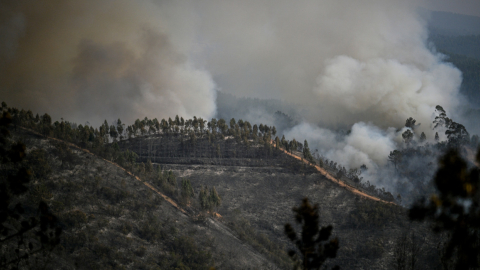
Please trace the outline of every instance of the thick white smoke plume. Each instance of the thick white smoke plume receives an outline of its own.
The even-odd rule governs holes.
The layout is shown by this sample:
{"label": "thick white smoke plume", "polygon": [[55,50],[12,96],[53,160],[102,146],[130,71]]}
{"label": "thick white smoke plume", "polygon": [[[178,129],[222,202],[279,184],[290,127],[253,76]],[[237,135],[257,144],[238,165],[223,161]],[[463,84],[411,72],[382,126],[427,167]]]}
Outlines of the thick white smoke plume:
{"label": "thick white smoke plume", "polygon": [[[414,117],[420,125],[415,132],[425,132],[429,141],[434,138],[430,125],[435,106],[441,104],[453,119],[460,103],[458,92],[462,76],[456,68],[442,62],[442,58],[431,51],[426,44],[428,36],[425,15],[419,12],[418,0],[324,0],[320,1],[262,0],[189,0],[169,1],[151,0],[139,1],[127,0],[111,1],[107,0],[61,1],[5,1],[0,4],[0,67],[0,89],[3,99],[15,106],[48,112],[81,122],[120,118],[127,121],[142,117],[197,116],[208,118],[215,114],[215,87],[238,96],[280,99],[295,106],[303,124],[286,133],[290,137],[312,139],[323,154],[351,168],[364,164],[372,168],[384,166],[389,152],[401,141],[398,133],[390,127],[401,128],[408,117]],[[351,129],[351,134],[340,138],[331,131],[316,127],[320,122],[322,127]]]}
{"label": "thick white smoke plume", "polygon": [[374,0],[274,1],[265,0],[249,1],[133,1],[129,0],[111,1],[48,1],[34,2],[26,1],[8,1],[1,3],[2,19],[0,23],[2,58],[6,62],[0,71],[2,92],[14,105],[56,112],[78,111],[78,117],[113,117],[122,113],[129,119],[145,115],[162,117],[177,114],[210,117],[215,113],[213,78],[220,89],[237,95],[276,98],[302,105],[305,121],[330,125],[351,125],[359,121],[371,122],[380,127],[398,126],[408,117],[412,116],[422,123],[428,122],[435,105],[440,104],[451,113],[458,104],[457,94],[462,75],[453,67],[445,64],[425,46],[427,34],[424,17],[418,11],[418,1],[391,0],[383,1]]}
{"label": "thick white smoke plume", "polygon": [[422,125],[422,131],[426,130],[435,106],[439,104],[452,113],[459,103],[457,95],[461,80],[461,73],[452,66],[442,63],[441,58],[428,49],[426,42],[428,36],[425,17],[418,9],[419,1],[389,0],[385,1],[369,0],[354,1],[346,0],[300,1],[214,1],[199,2],[196,9],[203,16],[196,28],[205,40],[206,55],[203,59],[222,91],[230,92],[240,96],[252,96],[268,98],[279,98],[299,105],[299,109],[305,109],[304,120],[332,127],[340,125],[349,126],[359,121],[370,122],[383,128],[403,125],[406,118],[414,116]]}
{"label": "thick white smoke plume", "polygon": [[[195,65],[191,58],[191,42],[183,38],[189,27],[181,24],[171,25],[170,16],[177,14],[180,7],[169,7],[153,1],[106,0],[66,1],[47,0],[43,1],[1,1],[0,6],[0,88],[2,99],[10,105],[52,115],[54,119],[63,118],[83,124],[87,121],[98,126],[105,119],[111,121],[120,118],[128,124],[139,118],[170,117],[178,114],[189,118],[195,115],[206,118],[214,116],[216,111],[215,100],[215,85],[209,72]],[[185,22],[192,24],[185,17]]]}
{"label": "thick white smoke plume", "polygon": [[[461,74],[458,69],[442,61],[442,56],[435,54],[429,48],[427,42],[426,14],[419,11],[419,1],[389,0],[385,1],[369,0],[356,1],[342,0],[308,1],[208,1],[197,5],[197,11],[205,15],[205,19],[199,22],[198,29],[206,41],[207,55],[203,58],[221,90],[241,96],[253,96],[267,98],[279,98],[296,105],[304,123],[285,132],[287,139],[309,140],[312,149],[317,148],[325,157],[336,161],[349,168],[357,168],[363,164],[367,165],[370,173],[377,172],[387,164],[387,157],[391,151],[402,146],[401,132],[407,118],[412,117],[422,124],[416,128],[417,137],[423,131],[431,142],[435,133],[431,128],[435,106],[440,104],[454,118],[461,121],[455,113],[461,102],[458,93],[461,82]],[[337,129],[352,130],[349,135],[341,136],[327,129]],[[377,183],[382,179],[370,179]]]}

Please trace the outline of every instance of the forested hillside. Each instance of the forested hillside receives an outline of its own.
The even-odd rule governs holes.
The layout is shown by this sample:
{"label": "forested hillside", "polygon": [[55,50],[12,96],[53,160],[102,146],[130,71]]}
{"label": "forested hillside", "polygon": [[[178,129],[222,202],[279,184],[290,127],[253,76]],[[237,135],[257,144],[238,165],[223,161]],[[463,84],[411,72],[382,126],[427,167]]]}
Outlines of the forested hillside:
{"label": "forested hillside", "polygon": [[[16,124],[6,129],[2,126],[3,131],[9,130],[11,137],[5,137],[5,148],[15,147],[15,140],[25,145],[23,165],[29,170],[28,182],[24,182],[25,194],[13,200],[10,204],[21,202],[23,206],[18,223],[8,219],[1,222],[10,229],[2,239],[2,255],[0,263],[8,269],[46,268],[55,269],[208,269],[214,265],[222,269],[275,268],[273,263],[232,234],[229,229],[204,213],[221,202],[214,189],[205,191],[206,199],[196,192],[194,198],[185,179],[180,184],[184,190],[173,200],[159,193],[152,185],[141,181],[148,180],[163,187],[161,183],[172,184],[176,195],[177,181],[173,172],[163,170],[158,166],[146,168],[136,164],[134,154],[118,152],[118,148],[101,142],[95,147],[89,146],[91,150],[96,150],[103,158],[85,149],[86,142],[82,140],[77,128],[66,127],[64,122],[58,125],[62,127],[56,134],[71,141],[78,139],[75,145],[63,140],[50,138],[55,130],[48,122],[48,115],[44,115],[37,123],[34,118],[18,118],[20,111],[3,106],[4,113],[1,119],[2,124],[12,121]],[[43,238],[35,236],[36,225],[24,232],[24,221],[36,217],[39,202],[50,210],[53,229],[58,227],[57,242],[52,242],[51,246],[45,246]],[[135,169],[136,177],[110,160],[120,157],[133,157],[133,163],[124,162],[124,166]],[[2,166],[2,185],[8,182],[13,160],[8,158]],[[197,199],[204,198],[204,204],[197,203]],[[181,208],[196,209],[198,204],[198,212]],[[24,249],[31,244],[31,250]],[[43,214],[37,218],[42,220]]]}
{"label": "forested hillside", "polygon": [[[32,254],[30,258],[22,257],[30,252],[9,253],[2,259],[4,263],[19,262],[23,268],[34,260],[40,259],[49,267],[67,269],[90,269],[94,268],[131,269],[208,269],[211,265],[223,269],[291,269],[291,262],[285,251],[293,246],[284,235],[283,225],[294,222],[291,207],[298,204],[305,196],[319,204],[322,225],[333,225],[333,236],[339,239],[338,255],[327,265],[339,265],[346,269],[394,269],[410,260],[420,269],[439,269],[442,250],[439,246],[446,238],[433,235],[426,224],[409,222],[407,209],[397,205],[402,200],[383,189],[378,189],[360,178],[363,168],[346,170],[342,165],[312,154],[306,140],[302,143],[277,137],[275,127],[241,120],[214,119],[207,121],[196,117],[186,120],[180,117],[159,120],[146,118],[126,126],[119,120],[110,126],[106,121],[98,128],[61,121],[52,122],[48,114],[33,116],[32,112],[8,107],[3,103],[4,118],[13,123],[8,129],[14,136],[6,141],[9,148],[15,140],[26,144],[24,164],[32,171],[31,181],[26,184],[27,194],[19,199],[27,207],[21,218],[35,215],[35,204],[44,202],[54,217],[54,225],[61,229],[58,240],[45,255]],[[430,147],[414,141],[407,131],[404,135],[408,147],[392,154],[391,160],[405,177],[417,179],[404,163],[416,155],[451,145],[477,144],[460,125],[449,118],[439,105],[436,123],[447,128],[449,141]],[[358,195],[319,173],[312,165],[319,166],[350,187],[394,203],[375,201]],[[4,250],[16,246],[17,242],[5,240]],[[409,119],[406,124],[413,130],[416,121]],[[284,151],[300,157],[303,161],[287,156]],[[29,235],[28,241],[36,241],[34,235]],[[426,195],[434,188],[421,191]]]}

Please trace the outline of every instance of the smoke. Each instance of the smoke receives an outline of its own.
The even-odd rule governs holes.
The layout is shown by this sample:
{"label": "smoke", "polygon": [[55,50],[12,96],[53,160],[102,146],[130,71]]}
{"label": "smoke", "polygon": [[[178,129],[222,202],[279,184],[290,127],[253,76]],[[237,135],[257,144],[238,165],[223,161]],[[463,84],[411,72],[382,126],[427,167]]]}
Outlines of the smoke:
{"label": "smoke", "polygon": [[207,118],[215,115],[215,84],[209,72],[195,64],[190,54],[194,44],[185,38],[189,27],[179,23],[173,26],[169,16],[178,15],[178,7],[171,7],[150,1],[61,1],[50,0],[46,1],[3,1],[0,5],[1,16],[0,27],[0,88],[3,99],[10,105],[52,115],[56,119],[62,117],[82,124],[87,121],[98,126],[104,119],[113,120],[119,118],[128,123],[145,116],[161,118],[179,115],[186,117],[198,116]]}
{"label": "smoke", "polygon": [[386,132],[369,123],[359,122],[353,125],[349,133],[345,135],[335,133],[330,130],[318,127],[305,123],[296,126],[284,134],[289,138],[305,138],[308,142],[312,152],[318,150],[320,155],[327,159],[332,160],[348,168],[358,168],[363,165],[367,166],[371,172],[375,172],[382,166],[386,165],[387,161],[387,157],[391,151],[395,150],[400,139],[402,130],[397,131],[390,127]]}
{"label": "smoke", "polygon": [[425,131],[435,106],[439,104],[452,113],[459,104],[458,91],[461,80],[460,71],[446,64],[426,47],[427,34],[425,15],[418,11],[418,1],[378,0],[272,1],[267,0],[251,1],[128,1],[61,1],[50,0],[32,3],[27,1],[7,1],[2,4],[1,38],[2,59],[10,59],[0,70],[1,90],[5,99],[20,107],[42,110],[83,121],[99,118],[125,117],[128,121],[142,116],[165,117],[174,115],[212,117],[215,113],[215,87],[238,96],[274,98],[295,104],[305,121],[329,126],[350,126],[359,121],[370,122],[382,128],[402,125],[406,118],[415,117]]}
{"label": "smoke", "polygon": [[328,61],[325,71],[318,79],[318,87],[315,91],[320,99],[325,102],[328,111],[333,111],[339,107],[343,108],[339,114],[339,118],[362,120],[368,119],[385,127],[388,125],[403,124],[406,119],[413,116],[425,124],[431,123],[431,115],[436,105],[445,103],[450,108],[458,107],[459,103],[456,97],[461,80],[460,72],[449,65],[441,64],[432,65],[428,70],[423,70],[416,66],[401,63],[395,59],[387,59],[377,58],[361,61],[345,56],[339,56]]}
{"label": "smoke", "polygon": [[[305,122],[284,133],[287,137],[306,138],[326,157],[353,168],[365,164],[374,171],[386,165],[389,152],[399,146],[402,134],[395,129],[402,127],[408,117],[414,117],[421,125],[416,128],[417,133],[425,132],[428,140],[433,140],[434,133],[431,128],[435,106],[440,105],[454,118],[460,121],[457,111],[462,102],[458,93],[462,74],[453,66],[442,62],[442,58],[427,46],[426,14],[418,9],[422,1],[406,0],[325,0],[321,1],[259,0],[228,1],[212,0],[146,1],[110,0],[64,1],[47,0],[39,2],[23,1],[7,1],[0,5],[0,58],[4,64],[0,65],[0,90],[4,99],[15,106],[47,112],[80,122],[99,123],[103,118],[130,121],[146,116],[162,118],[178,114],[184,117],[198,116],[209,118],[216,114],[215,89],[238,96],[279,99],[295,109],[296,120]],[[251,109],[236,118],[272,119],[271,115],[262,115],[265,110],[259,104],[258,109]],[[352,130],[349,135],[340,135],[330,130],[339,127]],[[225,108],[235,108],[229,104],[221,104]]]}
{"label": "smoke", "polygon": [[[209,1],[197,5],[197,11],[205,15],[205,19],[199,23],[198,28],[206,42],[205,48],[208,53],[201,59],[212,73],[219,88],[226,92],[241,96],[282,99],[296,108],[302,124],[284,132],[287,139],[308,140],[313,152],[317,148],[320,154],[349,168],[357,168],[363,164],[367,165],[370,181],[385,187],[393,187],[389,181],[396,181],[385,168],[389,167],[387,159],[390,151],[403,147],[403,127],[407,118],[412,117],[422,124],[415,128],[416,137],[424,131],[428,141],[433,141],[435,133],[431,126],[436,105],[442,105],[450,116],[460,122],[458,110],[462,102],[459,92],[461,81],[461,72],[451,65],[443,62],[443,57],[429,48],[426,41],[428,36],[426,21],[428,15],[419,9],[419,1],[375,0],[350,1],[344,0],[308,1],[259,1]],[[336,132],[339,128],[351,131],[347,136]],[[241,116],[249,117],[248,112]]]}
{"label": "smoke", "polygon": [[461,74],[456,68],[442,62],[441,56],[431,53],[426,44],[427,36],[426,15],[418,10],[419,1],[375,0],[349,1],[345,0],[307,1],[294,2],[283,0],[273,2],[265,1],[206,1],[197,5],[197,11],[205,16],[199,23],[198,30],[204,39],[207,53],[203,59],[221,90],[241,96],[252,96],[262,98],[278,98],[294,104],[302,104],[297,109],[306,109],[302,120],[312,123],[321,123],[327,127],[343,126],[348,127],[359,121],[370,122],[384,129],[393,126],[402,126],[406,118],[414,117],[422,124],[421,131],[426,131],[436,104],[441,104],[448,112],[454,112],[459,104],[458,92],[461,81]]}
{"label": "smoke", "polygon": [[[359,169],[363,164],[368,168],[362,172],[363,183],[369,182],[379,188],[384,188],[395,195],[401,194],[404,206],[412,203],[419,197],[432,192],[430,183],[437,166],[437,159],[441,151],[435,148],[417,148],[417,155],[405,157],[402,161],[402,169],[410,174],[409,178],[403,175],[395,173],[396,169],[395,165],[387,159],[391,151],[404,149],[405,145],[401,134],[410,128],[404,127],[400,129],[390,128],[383,130],[369,123],[359,122],[353,125],[348,133],[335,132],[307,123],[300,124],[285,132],[285,136],[291,139],[303,138],[307,140],[311,152],[315,155],[319,155],[321,159],[332,161],[347,169]],[[433,139],[418,144],[423,147],[427,143],[433,143]],[[418,135],[414,139],[418,142]]]}

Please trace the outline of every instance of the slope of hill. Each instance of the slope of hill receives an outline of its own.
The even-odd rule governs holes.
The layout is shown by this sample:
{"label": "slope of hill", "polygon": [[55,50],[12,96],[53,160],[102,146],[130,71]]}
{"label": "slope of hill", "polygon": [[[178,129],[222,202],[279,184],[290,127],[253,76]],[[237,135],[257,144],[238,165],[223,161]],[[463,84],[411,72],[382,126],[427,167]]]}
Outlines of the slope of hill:
{"label": "slope of hill", "polygon": [[237,235],[221,223],[210,217],[198,218],[191,212],[187,213],[171,204],[153,190],[117,165],[78,148],[65,144],[59,140],[46,139],[42,136],[19,128],[14,134],[14,139],[20,139],[26,143],[29,162],[34,164],[35,181],[30,188],[30,192],[25,199],[31,205],[40,200],[46,201],[58,217],[64,230],[61,242],[52,255],[48,269],[177,269],[183,266],[192,269],[207,269],[211,266],[216,266],[220,269],[245,269],[252,268],[275,269],[275,265],[253,248],[239,239]]}
{"label": "slope of hill", "polygon": [[[246,151],[239,151],[235,142],[222,142],[223,159],[215,155],[209,156],[206,138],[197,138],[198,148],[204,143],[205,149],[195,156],[191,153],[170,158],[163,156],[170,151],[157,149],[152,145],[169,145],[170,150],[180,146],[180,137],[153,135],[119,142],[120,149],[138,152],[140,161],[146,162],[150,159],[166,170],[171,170],[182,180],[188,178],[197,192],[207,187],[214,187],[222,199],[222,205],[217,209],[223,221],[245,241],[267,256],[272,251],[271,246],[286,247],[290,245],[283,232],[283,224],[293,221],[291,208],[299,203],[302,198],[306,196],[312,201],[320,204],[322,224],[333,224],[335,235],[340,238],[341,247],[337,258],[332,262],[340,265],[346,269],[387,269],[391,266],[393,250],[398,236],[413,228],[424,243],[421,259],[424,269],[435,269],[437,260],[436,241],[425,226],[408,222],[405,209],[399,206],[364,198],[328,179],[318,172],[315,168],[274,149],[271,154],[266,156],[262,146],[252,149],[248,156]],[[179,191],[175,191],[173,196],[180,198]],[[278,257],[274,255],[270,257],[278,262]],[[240,153],[234,157],[227,153]],[[179,154],[183,151],[173,151]]]}
{"label": "slope of hill", "polygon": [[[187,120],[180,118],[159,121],[146,119],[126,128],[127,134],[115,130],[126,130],[106,123],[98,129],[66,122],[56,122],[52,125],[47,114],[34,117],[32,112],[7,108],[13,114],[14,134],[28,145],[29,163],[33,169],[35,180],[30,187],[31,193],[25,200],[33,202],[45,200],[59,218],[64,229],[61,244],[52,256],[52,268],[174,269],[178,268],[203,269],[213,265],[220,269],[288,269],[292,266],[285,252],[291,245],[283,234],[283,224],[292,221],[291,207],[297,205],[304,196],[308,196],[313,203],[320,203],[322,225],[332,224],[341,244],[338,256],[333,262],[347,269],[389,269],[399,254],[396,248],[402,235],[410,235],[418,247],[422,242],[422,250],[416,254],[422,269],[435,269],[439,264],[437,245],[440,239],[431,235],[426,225],[408,222],[405,209],[396,205],[363,198],[319,174],[317,169],[273,147],[272,138],[277,130],[273,127],[252,125],[248,122],[231,120],[229,126],[224,119],[208,121],[198,118]],[[292,153],[308,149],[298,142],[276,139],[275,143]],[[30,127],[44,134],[27,132],[19,126]],[[345,171],[338,170],[336,176],[345,177]],[[60,139],[69,140],[69,144],[61,143]],[[123,168],[135,173],[135,178]],[[54,135],[56,140],[44,139]]]}

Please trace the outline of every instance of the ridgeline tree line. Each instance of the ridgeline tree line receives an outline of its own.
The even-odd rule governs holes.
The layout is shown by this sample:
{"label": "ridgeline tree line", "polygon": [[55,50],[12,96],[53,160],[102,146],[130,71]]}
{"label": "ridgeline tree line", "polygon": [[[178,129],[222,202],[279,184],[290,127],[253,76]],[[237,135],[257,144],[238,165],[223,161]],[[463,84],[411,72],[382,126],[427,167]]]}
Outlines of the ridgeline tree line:
{"label": "ridgeline tree line", "polygon": [[[424,196],[435,191],[434,187],[430,181],[436,171],[439,157],[447,153],[449,149],[455,149],[463,156],[473,156],[474,151],[479,145],[479,139],[478,135],[470,135],[464,126],[448,117],[446,111],[440,106],[436,106],[436,116],[433,121],[432,128],[435,133],[434,137],[428,140],[424,132],[419,134],[415,131],[420,124],[416,124],[416,120],[411,117],[406,120],[405,128],[407,128],[402,134],[404,143],[401,148],[391,151],[387,159],[393,166],[392,172],[399,178],[404,180],[396,182],[396,188],[402,195],[404,203],[411,203],[420,196]],[[444,132],[446,140],[441,141],[439,132]],[[470,160],[471,165],[474,160]]]}
{"label": "ridgeline tree line", "polygon": [[[150,160],[155,161],[159,160],[163,161],[175,158],[204,158],[211,159],[240,158],[265,159],[278,156],[278,152],[273,151],[271,144],[272,137],[276,135],[276,127],[261,124],[253,126],[247,121],[231,119],[228,126],[225,120],[212,118],[211,121],[207,121],[195,118],[184,122],[192,124],[183,124],[183,118],[178,122],[173,120],[169,125],[167,121],[162,121],[166,127],[159,132],[154,128],[147,140],[143,139],[139,134],[136,138],[132,136],[130,140],[125,140],[119,143],[121,149],[128,149],[136,152],[143,161]],[[296,143],[293,139],[287,146],[298,148]],[[151,121],[144,118],[144,122]],[[138,124],[142,121],[136,121]]]}
{"label": "ridgeline tree line", "polygon": [[[3,101],[2,109],[7,111],[11,117],[15,128],[20,126],[34,130],[45,136],[49,136],[73,143],[81,147],[92,151],[112,161],[121,159],[125,162],[130,162],[133,158],[131,154],[119,154],[118,142],[148,135],[161,135],[167,138],[176,138],[176,146],[169,149],[169,143],[158,143],[158,155],[167,157],[176,156],[194,156],[198,155],[214,157],[256,157],[261,158],[268,157],[273,154],[271,143],[277,132],[275,126],[251,124],[247,121],[231,119],[228,123],[223,119],[213,119],[209,121],[195,117],[186,120],[177,115],[174,119],[170,118],[161,120],[144,118],[142,121],[138,119],[131,125],[126,126],[119,118],[114,124],[109,125],[106,120],[97,129],[87,124],[83,125],[74,123],[64,120],[52,122],[51,116],[47,114],[34,116],[32,112],[8,107]],[[230,152],[229,156],[224,154],[225,148],[221,149],[225,142],[230,143],[235,143],[239,146]],[[287,141],[283,138],[284,146],[293,150],[301,144],[295,142],[295,140]],[[263,146],[262,154],[256,153],[251,147]],[[204,142],[208,145],[203,147]]]}
{"label": "ridgeline tree line", "polygon": [[[138,119],[131,125],[126,126],[119,118],[114,124],[109,125],[106,119],[100,127],[96,128],[87,124],[81,125],[64,120],[52,122],[52,118],[47,114],[33,116],[32,112],[9,107],[3,102],[1,107],[10,113],[15,127],[19,125],[37,131],[45,136],[49,136],[73,143],[119,165],[135,173],[144,171],[145,162],[154,161],[183,157],[192,158],[244,158],[268,160],[281,154],[280,148],[292,153],[300,155],[311,164],[316,164],[332,171],[339,178],[343,177],[349,180],[351,184],[363,189],[367,192],[386,200],[394,201],[393,195],[383,189],[379,189],[367,182],[363,183],[360,175],[364,168],[352,168],[348,170],[343,166],[318,156],[314,158],[305,139],[303,144],[294,139],[286,140],[284,136],[280,139],[274,126],[252,124],[247,121],[231,119],[227,124],[226,120],[213,118],[209,121],[195,117],[186,120],[182,117],[177,116],[163,120],[145,118],[142,120]],[[148,140],[142,139],[148,135]],[[274,147],[271,140],[275,142]]]}

